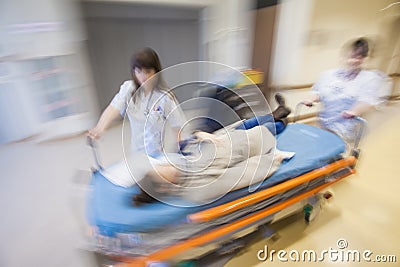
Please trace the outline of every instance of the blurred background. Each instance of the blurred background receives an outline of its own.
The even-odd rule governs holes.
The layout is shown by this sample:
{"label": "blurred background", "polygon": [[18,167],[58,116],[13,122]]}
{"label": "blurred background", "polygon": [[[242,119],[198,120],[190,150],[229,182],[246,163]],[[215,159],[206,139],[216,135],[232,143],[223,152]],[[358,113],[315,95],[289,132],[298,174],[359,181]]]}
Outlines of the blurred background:
{"label": "blurred background", "polygon": [[[291,107],[302,100],[322,71],[339,65],[342,45],[350,39],[366,35],[372,42],[372,51],[366,67],[377,69],[387,75],[387,83],[382,90],[384,96],[394,101],[400,96],[400,3],[393,0],[288,0],[281,1],[255,0],[147,0],[81,0],[1,0],[0,5],[0,158],[1,182],[0,207],[3,215],[0,224],[0,266],[94,266],[91,256],[78,249],[79,238],[84,231],[84,201],[81,197],[79,183],[83,184],[93,162],[90,151],[85,145],[83,132],[94,126],[100,113],[108,104],[124,80],[130,79],[129,57],[139,48],[149,45],[159,53],[163,68],[190,61],[213,61],[241,70],[254,69],[264,73],[264,81],[258,85],[268,101],[274,93],[279,92],[286,96]],[[114,127],[102,141],[100,149],[106,163],[122,158],[120,149],[111,138],[120,134]],[[313,118],[315,110],[304,110],[304,118]],[[167,84],[175,79],[167,76]]]}
{"label": "blurred background", "polygon": [[[214,61],[240,70],[249,69],[260,69],[265,75],[261,89],[268,98],[273,91],[295,88],[308,89],[322,71],[337,66],[340,62],[339,54],[343,43],[352,38],[365,36],[372,40],[373,50],[367,63],[369,68],[376,68],[396,78],[399,71],[399,49],[400,7],[391,0],[371,0],[366,3],[362,0],[340,1],[317,1],[310,0],[288,1],[246,1],[234,0],[212,1],[189,0],[141,1],[132,0],[106,1],[89,0],[85,1],[42,0],[38,1],[19,0],[1,2],[0,82],[1,81],[0,143],[16,141],[34,136],[40,140],[80,132],[92,125],[124,80],[130,79],[129,61],[133,51],[145,46],[153,47],[159,54],[164,68],[188,61]],[[301,94],[301,90],[297,90],[292,96]]]}

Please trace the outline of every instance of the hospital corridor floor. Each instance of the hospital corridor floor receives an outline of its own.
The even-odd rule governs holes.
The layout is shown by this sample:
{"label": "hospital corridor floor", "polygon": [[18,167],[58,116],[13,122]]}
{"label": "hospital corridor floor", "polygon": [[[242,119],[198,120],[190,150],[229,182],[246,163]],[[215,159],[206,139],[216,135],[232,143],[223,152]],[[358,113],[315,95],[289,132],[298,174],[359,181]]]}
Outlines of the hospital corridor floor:
{"label": "hospital corridor floor", "polygon": [[[400,102],[390,104],[369,117],[368,132],[361,145],[362,151],[357,166],[357,173],[335,184],[331,189],[334,195],[323,207],[315,220],[307,224],[300,213],[270,226],[276,233],[273,238],[259,238],[250,243],[225,265],[229,267],[298,266],[400,266],[400,233],[398,226],[400,215]],[[15,143],[0,145],[0,167],[2,178],[0,201],[1,216],[0,225],[0,266],[9,267],[34,266],[49,267],[78,267],[97,266],[93,255],[81,249],[81,238],[86,230],[85,225],[84,210],[86,183],[90,176],[90,167],[94,164],[92,153],[85,141],[85,137],[81,135],[76,137],[39,143],[33,139]],[[122,158],[121,146],[114,141],[120,139],[120,128],[114,127],[105,134],[99,145],[101,159],[106,166]],[[340,260],[340,253],[359,251],[361,256],[360,260]],[[295,256],[313,250],[318,257],[317,262],[311,262]],[[393,260],[392,255],[396,255],[396,262],[377,262],[386,259]]]}

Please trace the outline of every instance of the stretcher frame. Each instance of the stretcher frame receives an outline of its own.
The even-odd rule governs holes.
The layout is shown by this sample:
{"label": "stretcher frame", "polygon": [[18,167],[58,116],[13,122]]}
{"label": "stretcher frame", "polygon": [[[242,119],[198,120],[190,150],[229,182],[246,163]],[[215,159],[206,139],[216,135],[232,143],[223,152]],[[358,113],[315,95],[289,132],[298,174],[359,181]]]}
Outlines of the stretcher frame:
{"label": "stretcher frame", "polygon": [[[205,233],[194,236],[167,247],[163,248],[145,256],[124,256],[108,254],[107,258],[111,259],[114,263],[107,266],[124,267],[168,266],[168,261],[182,254],[198,247],[217,242],[224,242],[231,237],[248,228],[253,227],[260,227],[272,221],[274,215],[295,204],[310,198],[314,197],[324,189],[355,173],[355,168],[359,154],[358,146],[364,132],[366,126],[366,122],[363,118],[355,117],[360,125],[359,130],[356,135],[356,140],[349,156],[342,158],[322,167],[291,179],[287,181],[221,205],[191,214],[187,215],[187,221],[190,223],[198,223],[211,221],[234,212],[243,208],[256,204],[281,193],[322,178],[324,182],[323,184],[307,190],[284,201],[270,206],[227,224],[222,225]],[[94,154],[98,168],[102,168],[97,158],[95,150]],[[88,143],[94,148],[93,142]],[[296,112],[300,109],[296,108]]]}

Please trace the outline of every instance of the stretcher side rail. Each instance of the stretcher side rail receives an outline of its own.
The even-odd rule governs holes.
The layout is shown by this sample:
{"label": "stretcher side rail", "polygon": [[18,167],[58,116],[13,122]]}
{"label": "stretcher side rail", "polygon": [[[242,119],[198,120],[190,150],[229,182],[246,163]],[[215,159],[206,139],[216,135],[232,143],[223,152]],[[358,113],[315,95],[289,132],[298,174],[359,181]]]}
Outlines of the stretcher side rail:
{"label": "stretcher side rail", "polygon": [[195,213],[188,215],[187,220],[192,223],[196,223],[210,221],[251,205],[257,203],[275,195],[293,188],[299,185],[313,180],[343,168],[355,166],[356,160],[355,156],[349,156],[349,157],[342,159],[320,168],[299,176],[277,185],[244,197],[238,199],[219,206]]}

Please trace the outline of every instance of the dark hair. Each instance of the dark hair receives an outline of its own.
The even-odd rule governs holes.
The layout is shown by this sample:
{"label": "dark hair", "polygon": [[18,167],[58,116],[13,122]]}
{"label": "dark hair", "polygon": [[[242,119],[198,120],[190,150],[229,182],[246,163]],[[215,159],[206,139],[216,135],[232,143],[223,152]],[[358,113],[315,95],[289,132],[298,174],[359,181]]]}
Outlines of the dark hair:
{"label": "dark hair", "polygon": [[135,68],[143,69],[141,68],[150,69],[154,69],[157,74],[153,79],[157,79],[155,88],[154,89],[162,91],[167,93],[171,97],[175,100],[175,96],[170,91],[166,83],[163,79],[161,73],[159,73],[162,69],[159,57],[157,53],[150,47],[146,47],[139,50],[132,55],[131,60],[131,74],[136,87],[132,92],[133,102],[135,103],[137,96],[136,92],[142,87],[134,74]]}
{"label": "dark hair", "polygon": [[368,56],[369,48],[368,42],[367,40],[363,38],[359,38],[351,44],[351,52],[352,52],[354,56],[361,56],[364,58]]}
{"label": "dark hair", "polygon": [[159,58],[157,54],[152,48],[146,47],[134,53],[131,59],[131,66],[132,70],[135,68],[145,68],[149,69],[151,68],[156,70],[156,72],[162,71],[161,70],[161,64]]}
{"label": "dark hair", "polygon": [[[150,69],[154,69],[156,73],[160,72],[162,68],[161,69],[161,64],[158,56],[156,52],[152,49],[148,47],[143,48],[139,50],[140,51],[135,52],[131,58],[131,72],[136,88],[140,88],[140,85],[134,74],[135,67],[136,68],[143,69],[141,68]],[[158,86],[158,81],[157,84]]]}

